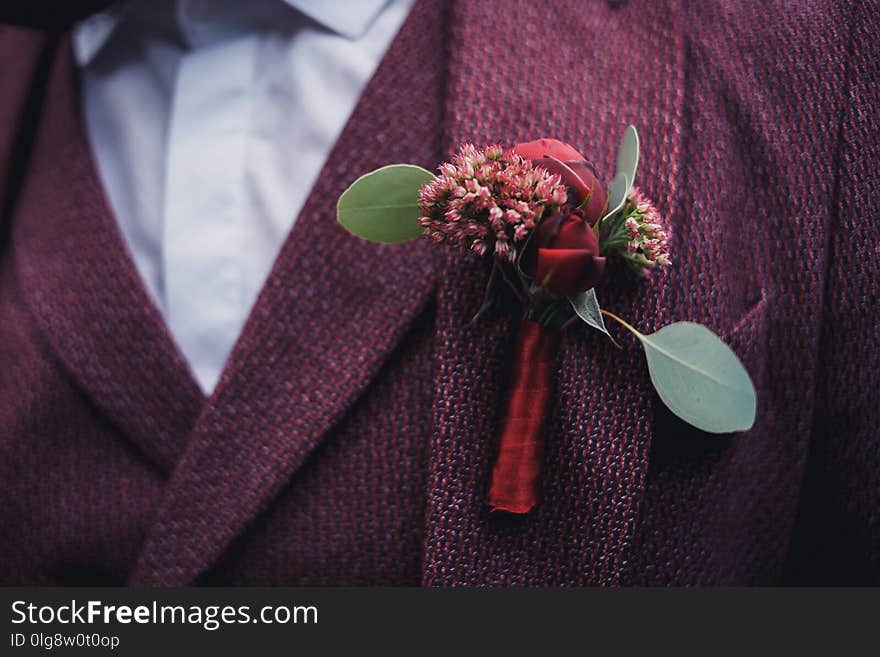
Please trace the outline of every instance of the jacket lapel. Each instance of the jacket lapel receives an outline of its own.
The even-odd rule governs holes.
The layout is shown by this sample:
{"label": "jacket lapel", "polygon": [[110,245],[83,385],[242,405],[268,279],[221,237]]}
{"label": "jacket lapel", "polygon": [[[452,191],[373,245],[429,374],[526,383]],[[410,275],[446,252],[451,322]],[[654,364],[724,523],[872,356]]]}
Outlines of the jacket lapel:
{"label": "jacket lapel", "polygon": [[67,371],[109,417],[161,470],[170,471],[183,447],[183,442],[203,403],[202,395],[133,266],[101,190],[84,133],[79,104],[76,72],[69,41],[60,46],[47,88],[42,119],[32,151],[27,175],[13,216],[10,252],[23,296],[47,342]]}
{"label": "jacket lapel", "polygon": [[442,121],[444,7],[439,3],[424,0],[416,4],[364,92],[286,242],[212,396],[187,440],[187,447],[171,480],[130,582],[141,585],[177,585],[189,583],[214,562],[254,515],[261,512],[356,400],[431,297],[434,288],[433,251],[419,241],[403,247],[374,245],[352,237],[336,224],[335,201],[349,183],[364,172],[393,161],[410,162],[433,168],[440,154],[437,127]]}
{"label": "jacket lapel", "polygon": [[[519,308],[510,303],[471,326],[467,324],[480,305],[488,270],[483,262],[454,253],[444,261],[438,293],[437,416],[429,482],[424,581],[428,585],[616,584],[621,576],[641,501],[652,429],[653,396],[640,347],[622,335],[625,351],[615,350],[598,332],[578,326],[565,333],[558,364],[557,397],[547,438],[543,502],[526,518],[491,516],[483,504]],[[531,1],[505,4],[505,12],[478,0],[457,0],[453,14],[448,111],[448,146],[464,141],[513,143],[546,136],[568,141],[594,158],[607,183],[621,134],[628,123],[637,124],[643,139],[639,184],[675,222],[682,111],[684,45],[678,27],[683,17],[677,2],[646,3],[562,2],[551,11]],[[598,290],[600,302],[647,332],[684,312],[668,277],[638,284],[611,275]]]}

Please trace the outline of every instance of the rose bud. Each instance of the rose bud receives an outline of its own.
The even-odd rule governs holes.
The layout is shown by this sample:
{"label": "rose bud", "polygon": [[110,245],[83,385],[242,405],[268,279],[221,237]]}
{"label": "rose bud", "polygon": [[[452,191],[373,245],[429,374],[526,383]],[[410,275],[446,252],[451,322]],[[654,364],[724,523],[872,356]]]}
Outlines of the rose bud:
{"label": "rose bud", "polygon": [[594,169],[578,151],[569,145],[557,140],[543,138],[531,142],[518,144],[514,148],[514,153],[520,156],[531,160],[536,166],[540,166],[551,173],[560,175],[562,181],[569,189],[570,203],[578,208],[586,199],[590,199],[582,209],[587,220],[593,225],[600,219],[606,208],[607,196],[603,187],[599,182]]}
{"label": "rose bud", "polygon": [[533,277],[538,285],[543,285],[552,295],[569,297],[593,288],[601,280],[605,269],[606,259],[600,256],[598,240],[583,212],[576,210],[567,215],[556,214],[542,220],[535,229],[521,263],[524,271]]}

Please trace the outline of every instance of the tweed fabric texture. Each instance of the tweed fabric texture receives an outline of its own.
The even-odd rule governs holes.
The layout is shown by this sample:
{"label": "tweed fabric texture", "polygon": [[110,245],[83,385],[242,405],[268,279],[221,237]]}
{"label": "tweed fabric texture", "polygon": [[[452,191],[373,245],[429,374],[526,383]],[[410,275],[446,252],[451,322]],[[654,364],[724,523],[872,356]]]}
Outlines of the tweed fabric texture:
{"label": "tweed fabric texture", "polygon": [[[711,3],[702,7],[706,29],[691,33],[686,104],[690,137],[684,144],[683,192],[676,221],[677,272],[692,269],[680,291],[708,302],[746,304],[752,299],[762,299],[741,321],[731,344],[749,366],[759,392],[759,414],[754,431],[710,442],[658,409],[656,435],[674,435],[673,440],[653,440],[638,542],[626,579],[634,583],[771,584],[781,581],[869,582],[877,580],[878,439],[877,424],[877,365],[880,361],[877,326],[878,248],[867,237],[878,229],[878,219],[861,211],[878,193],[876,118],[864,114],[877,101],[877,2],[857,3],[768,3],[759,20],[736,14],[731,3]],[[844,546],[859,560],[818,558],[806,571],[795,554],[815,554],[822,544],[798,531],[792,544],[792,523],[797,516],[821,522],[829,505],[833,522],[818,531],[821,540]],[[719,242],[726,252],[711,259],[720,270],[690,268],[705,239]],[[804,475],[807,457],[832,468],[844,491]],[[835,529],[853,504],[859,507],[858,533],[841,534]],[[828,442],[865,460],[839,464],[822,451]],[[855,315],[846,311],[854,295],[863,301]],[[833,420],[826,415],[829,402],[840,411]],[[780,62],[785,62],[785,79],[780,81]]]}
{"label": "tweed fabric texture", "polygon": [[880,3],[858,3],[853,6],[852,30],[843,111],[840,120],[834,215],[827,234],[826,302],[823,308],[812,439],[802,501],[787,573],[793,582],[859,585],[872,577],[876,584],[880,566],[880,434],[878,374],[880,367],[880,310],[880,244],[876,237],[880,225],[875,208],[880,195],[880,141],[877,136],[880,123],[880,82],[877,71],[880,60]]}
{"label": "tweed fabric texture", "polygon": [[[283,250],[214,396],[205,401],[137,278],[100,191],[81,130],[69,48],[60,52],[26,186],[13,218],[12,244],[2,261],[2,476],[12,482],[4,493],[2,552],[0,578],[3,582],[176,584],[199,577],[203,583],[419,584],[428,435],[431,426],[432,354],[432,260],[416,250],[401,252],[355,240],[335,223],[335,199],[351,179],[391,158],[431,166],[438,160],[442,55],[443,6],[427,2],[412,14],[363,98]],[[421,90],[417,98],[397,93],[398,85]]]}
{"label": "tweed fabric texture", "polygon": [[[212,397],[204,399],[132,267],[103,198],[84,139],[68,46],[59,51],[20,196],[6,217],[11,239],[0,257],[0,475],[7,484],[1,498],[0,580],[4,583],[541,585],[863,583],[880,578],[880,352],[877,303],[880,263],[873,202],[880,194],[877,2],[791,1],[764,3],[760,11],[739,2],[492,2],[424,0],[417,4],[358,105],[284,247]],[[528,517],[491,515],[484,503],[518,318],[516,300],[507,297],[472,326],[490,270],[477,258],[417,244],[404,247],[368,245],[345,234],[334,222],[335,197],[360,173],[395,160],[434,167],[462,141],[516,143],[547,135],[572,143],[608,177],[620,134],[629,122],[638,125],[644,145],[638,181],[671,224],[673,267],[646,283],[612,274],[596,290],[603,305],[647,333],[674,320],[702,321],[728,341],[751,373],[758,391],[758,416],[751,432],[709,437],[672,416],[655,397],[638,344],[624,336],[620,352],[594,331],[574,329],[562,336],[543,471],[543,500]],[[3,117],[21,113],[33,63],[2,79]],[[0,45],[4,60],[33,59],[40,33],[9,29]]]}

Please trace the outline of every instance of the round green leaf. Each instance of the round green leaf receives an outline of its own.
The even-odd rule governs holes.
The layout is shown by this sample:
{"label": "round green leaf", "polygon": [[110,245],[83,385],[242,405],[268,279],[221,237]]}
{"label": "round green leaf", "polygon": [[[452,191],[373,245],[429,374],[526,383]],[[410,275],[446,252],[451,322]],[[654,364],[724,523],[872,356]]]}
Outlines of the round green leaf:
{"label": "round green leaf", "polygon": [[750,377],[736,354],[707,327],[689,322],[677,322],[664,327],[655,333],[646,336],[636,332],[645,349],[651,379],[661,399],[671,411],[685,421],[704,431],[712,433],[725,433],[750,429],[754,423],[756,412],[756,393]]}
{"label": "round green leaf", "polygon": [[350,232],[360,237],[374,242],[393,243],[409,240],[421,235],[423,230],[418,223],[420,213],[418,200],[421,187],[435,177],[429,171],[414,165],[396,164],[383,167],[358,178],[340,197],[337,206],[337,217],[340,224]]}

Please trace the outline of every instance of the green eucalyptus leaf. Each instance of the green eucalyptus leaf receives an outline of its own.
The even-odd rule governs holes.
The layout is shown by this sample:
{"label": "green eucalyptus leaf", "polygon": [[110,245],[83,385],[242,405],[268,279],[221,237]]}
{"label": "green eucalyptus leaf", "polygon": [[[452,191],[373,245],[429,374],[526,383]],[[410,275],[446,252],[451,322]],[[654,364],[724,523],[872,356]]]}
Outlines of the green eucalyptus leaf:
{"label": "green eucalyptus leaf", "polygon": [[417,221],[420,215],[419,202],[419,189],[435,177],[430,172],[417,166],[405,164],[396,164],[383,167],[360,177],[340,196],[337,206],[337,219],[342,226],[355,235],[374,242],[393,243],[406,241],[420,236],[424,231]]}
{"label": "green eucalyptus leaf", "polygon": [[608,210],[602,219],[602,223],[621,209],[625,202],[631,183],[627,180],[626,175],[622,173],[618,173],[614,178],[609,189],[608,200]]}
{"label": "green eucalyptus leaf", "polygon": [[588,325],[604,333],[610,337],[605,325],[604,321],[594,288],[591,289],[572,297],[568,297],[569,302],[577,315]]}
{"label": "green eucalyptus leaf", "polygon": [[628,194],[630,189],[634,183],[639,160],[639,139],[637,131],[633,125],[629,125],[625,131],[618,151],[616,163],[617,168],[616,174],[624,174],[628,182],[628,186],[624,197]]}
{"label": "green eucalyptus leaf", "polygon": [[641,341],[645,350],[651,379],[661,399],[672,412],[685,421],[701,430],[712,433],[725,433],[750,429],[754,423],[756,412],[756,393],[750,377],[736,354],[706,326],[690,322],[678,322],[669,325],[650,335],[643,335],[629,327]]}

